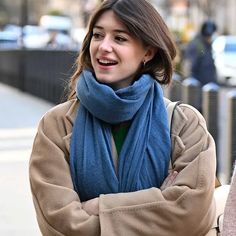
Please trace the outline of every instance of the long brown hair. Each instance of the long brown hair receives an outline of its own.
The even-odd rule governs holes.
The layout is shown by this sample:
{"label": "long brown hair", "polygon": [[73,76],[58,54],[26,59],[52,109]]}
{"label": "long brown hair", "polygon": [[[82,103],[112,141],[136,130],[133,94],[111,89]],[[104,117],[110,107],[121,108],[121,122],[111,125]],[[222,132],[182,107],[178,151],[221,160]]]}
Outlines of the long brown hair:
{"label": "long brown hair", "polygon": [[88,30],[82,45],[79,56],[76,61],[76,65],[77,67],[75,72],[72,76],[70,82],[68,99],[75,97],[75,88],[76,82],[83,69],[88,69],[93,71],[89,50],[91,40],[94,26],[101,15],[108,10],[112,10],[121,21],[127,28],[132,35],[142,41],[145,46],[151,46],[156,49],[156,53],[152,60],[146,63],[145,67],[141,69],[140,73],[149,73],[162,84],[167,84],[171,81],[173,70],[173,60],[176,55],[176,48],[170,32],[161,16],[149,2],[145,0],[104,0],[91,17],[88,27]]}

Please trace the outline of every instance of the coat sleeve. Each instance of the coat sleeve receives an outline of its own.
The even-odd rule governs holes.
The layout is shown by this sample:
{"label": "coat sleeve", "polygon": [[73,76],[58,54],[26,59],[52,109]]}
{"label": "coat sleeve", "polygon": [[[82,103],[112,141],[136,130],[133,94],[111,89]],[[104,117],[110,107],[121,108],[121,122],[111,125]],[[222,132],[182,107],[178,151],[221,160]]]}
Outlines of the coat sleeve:
{"label": "coat sleeve", "polygon": [[54,112],[48,112],[40,122],[37,134],[34,141],[29,168],[29,174],[32,194],[38,222],[41,231],[44,236],[70,236],[87,235],[96,236],[100,235],[100,231],[99,216],[90,216],[82,209],[79,197],[73,188],[73,184],[71,179],[70,170],[63,137],[64,133],[65,125],[60,118],[55,115]]}
{"label": "coat sleeve", "polygon": [[236,200],[236,165],[233,174],[231,183],[228,197],[226,203],[224,213],[223,223],[223,227],[222,236],[232,236],[236,235],[236,227],[235,223],[236,217],[236,204],[235,206]]}
{"label": "coat sleeve", "polygon": [[173,142],[173,167],[179,173],[174,184],[163,191],[157,188],[153,188],[136,192],[101,195],[99,198],[99,203],[101,227],[101,235],[106,236],[111,235],[116,236],[120,235],[139,236],[152,236],[156,235],[177,236],[204,236],[210,229],[214,218],[215,208],[215,204],[213,199],[215,175],[216,156],[215,155],[215,144],[212,137],[207,131],[205,121],[199,112],[187,105],[181,105],[182,113],[178,111],[179,121],[173,124],[174,130],[172,134]]}

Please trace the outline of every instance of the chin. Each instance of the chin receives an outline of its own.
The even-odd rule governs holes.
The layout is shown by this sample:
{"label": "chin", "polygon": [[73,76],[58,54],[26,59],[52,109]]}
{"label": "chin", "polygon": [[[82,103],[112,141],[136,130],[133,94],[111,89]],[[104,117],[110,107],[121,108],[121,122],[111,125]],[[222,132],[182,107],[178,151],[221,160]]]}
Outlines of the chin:
{"label": "chin", "polygon": [[105,83],[106,84],[107,83],[108,84],[112,82],[110,78],[107,76],[97,74],[96,77],[98,82],[99,81],[101,83]]}

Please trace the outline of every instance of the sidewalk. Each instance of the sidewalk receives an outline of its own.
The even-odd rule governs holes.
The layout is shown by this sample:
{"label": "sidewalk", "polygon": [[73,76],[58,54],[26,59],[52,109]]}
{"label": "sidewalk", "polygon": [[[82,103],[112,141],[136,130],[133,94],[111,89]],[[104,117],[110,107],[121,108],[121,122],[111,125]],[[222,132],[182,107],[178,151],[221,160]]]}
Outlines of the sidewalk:
{"label": "sidewalk", "polygon": [[0,236],[39,236],[41,235],[38,228],[30,191],[28,176],[28,165],[33,139],[35,135],[38,122],[44,113],[54,105],[42,100],[0,83],[0,109],[1,113],[0,118],[0,185],[1,189],[0,200]]}

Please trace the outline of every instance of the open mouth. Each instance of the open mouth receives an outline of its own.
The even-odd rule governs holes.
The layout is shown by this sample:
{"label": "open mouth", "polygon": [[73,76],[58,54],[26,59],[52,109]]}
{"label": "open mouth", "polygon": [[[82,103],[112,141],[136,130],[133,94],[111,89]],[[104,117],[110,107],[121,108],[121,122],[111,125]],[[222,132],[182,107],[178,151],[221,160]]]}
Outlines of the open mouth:
{"label": "open mouth", "polygon": [[100,65],[105,66],[113,66],[119,63],[115,62],[117,61],[109,60],[99,59],[97,60]]}

